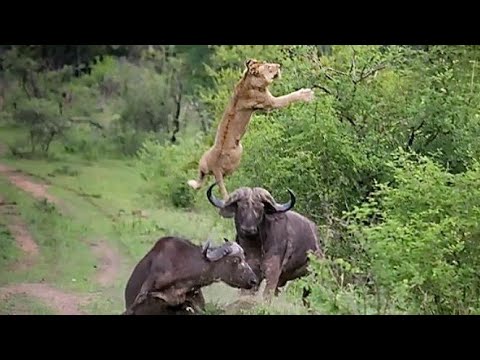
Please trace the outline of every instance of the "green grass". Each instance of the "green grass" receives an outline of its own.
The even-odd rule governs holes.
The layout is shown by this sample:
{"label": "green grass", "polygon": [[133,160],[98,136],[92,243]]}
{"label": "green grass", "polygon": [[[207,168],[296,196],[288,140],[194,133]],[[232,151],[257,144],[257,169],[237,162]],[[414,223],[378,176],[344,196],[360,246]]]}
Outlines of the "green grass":
{"label": "green grass", "polygon": [[[0,271],[0,284],[20,281],[37,282],[43,279],[49,282],[58,283],[66,288],[77,289],[90,289],[89,279],[93,274],[94,259],[88,246],[82,239],[89,229],[85,224],[76,223],[71,219],[61,215],[54,207],[32,198],[0,177],[0,194],[9,194],[9,200],[17,202],[21,215],[28,227],[29,232],[33,235],[41,250],[35,271],[30,271],[18,273]],[[2,255],[9,253],[2,248]]]}
{"label": "green grass", "polygon": [[5,225],[6,224],[1,223],[6,220],[0,217],[0,250],[1,248],[0,257],[0,269],[6,268],[10,264],[14,261],[20,257],[20,251],[16,245],[15,241]]}
{"label": "green grass", "polygon": [[[59,209],[35,200],[0,177],[0,194],[8,194],[10,200],[16,201],[23,217],[40,248],[41,253],[38,265],[32,270],[20,273],[0,272],[0,285],[13,282],[37,282],[43,280],[61,289],[97,295],[93,301],[84,308],[91,314],[120,314],[123,310],[123,293],[125,284],[135,263],[147,252],[158,238],[165,235],[176,235],[188,238],[199,244],[209,238],[216,242],[222,242],[223,237],[234,239],[234,226],[231,220],[221,218],[213,207],[206,205],[195,211],[185,211],[159,203],[146,191],[149,185],[142,178],[133,160],[100,160],[93,162],[69,155],[63,155],[50,159],[15,159],[7,156],[0,161],[28,173],[33,177],[49,183],[48,192],[61,200],[66,205]],[[103,289],[94,281],[97,261],[87,241],[103,239],[122,253],[125,265],[120,269],[117,281],[109,288]],[[207,313],[223,313],[222,308],[238,299],[238,291],[223,284],[215,284],[206,288],[204,292],[209,306]],[[266,310],[260,304],[249,313],[283,312],[298,313],[303,311],[299,306],[293,305],[282,295],[273,306]],[[19,255],[10,236],[0,227],[0,254],[10,260]],[[0,143],[8,143],[7,138],[11,139],[20,137],[17,129],[0,130]],[[141,210],[147,215],[145,219],[134,214]],[[4,266],[0,256],[0,267]]]}
{"label": "green grass", "polygon": [[[64,200],[68,204],[68,208],[75,212],[75,220],[88,226],[90,231],[109,235],[122,243],[123,249],[136,258],[143,255],[147,248],[153,244],[154,239],[166,235],[179,235],[187,237],[196,242],[203,242],[211,235],[213,241],[221,241],[223,236],[233,238],[234,234],[233,224],[229,221],[219,217],[213,207],[201,212],[185,211],[180,209],[160,207],[144,190],[145,183],[132,163],[127,161],[113,160],[102,160],[90,165],[82,162],[65,162],[61,161],[52,163],[46,160],[28,160],[6,160],[5,163],[37,176],[41,180],[48,180],[51,184],[50,193]],[[66,167],[79,175],[60,174],[59,170]],[[149,216],[143,219],[133,214],[141,210]],[[116,218],[113,222],[111,217]]]}
{"label": "green grass", "polygon": [[24,131],[23,130],[18,128],[11,125],[0,124],[0,139],[1,143],[7,146],[12,146],[16,144],[16,143],[25,139],[26,139],[26,135]]}
{"label": "green grass", "polygon": [[16,314],[29,315],[47,315],[54,314],[55,311],[41,302],[34,298],[29,297],[23,294],[15,294],[7,298],[7,299],[0,302],[0,315],[12,315]]}

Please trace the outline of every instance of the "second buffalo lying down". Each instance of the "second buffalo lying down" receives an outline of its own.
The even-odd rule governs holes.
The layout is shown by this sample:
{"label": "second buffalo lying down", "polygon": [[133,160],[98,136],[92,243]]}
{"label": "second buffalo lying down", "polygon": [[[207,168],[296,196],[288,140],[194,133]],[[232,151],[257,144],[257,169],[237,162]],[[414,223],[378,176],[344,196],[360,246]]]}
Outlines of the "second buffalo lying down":
{"label": "second buffalo lying down", "polygon": [[244,289],[249,289],[257,285],[258,280],[251,268],[246,262],[243,248],[238,244],[227,240],[220,246],[214,248],[208,240],[202,247],[196,245],[185,239],[174,237],[164,237],[159,239],[149,252],[141,259],[134,269],[126,286],[125,295],[126,315],[185,314],[190,307],[195,313],[204,310],[205,303],[201,288],[214,282],[221,281],[233,287]]}
{"label": "second buffalo lying down", "polygon": [[[308,253],[312,252],[319,257],[324,257],[318,243],[317,227],[311,220],[292,210],[296,200],[295,195],[289,189],[290,200],[284,204],[278,204],[268,191],[260,187],[253,188],[243,187],[236,190],[230,194],[229,198],[225,201],[214,196],[211,189],[217,184],[213,183],[207,191],[207,197],[211,204],[220,209],[220,215],[226,218],[234,218],[236,230],[236,240],[246,252],[246,259],[258,277],[260,282],[266,278],[266,285],[264,295],[268,297],[274,290],[275,296],[288,281],[296,279],[307,274],[308,260]],[[308,291],[304,290],[304,298],[308,295]]]}

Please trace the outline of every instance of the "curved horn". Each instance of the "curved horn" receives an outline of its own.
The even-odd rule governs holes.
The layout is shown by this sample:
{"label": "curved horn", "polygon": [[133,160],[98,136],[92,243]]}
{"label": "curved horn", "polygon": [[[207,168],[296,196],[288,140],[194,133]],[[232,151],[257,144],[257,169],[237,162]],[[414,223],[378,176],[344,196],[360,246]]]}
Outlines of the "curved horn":
{"label": "curved horn", "polygon": [[278,212],[285,212],[293,208],[296,202],[296,197],[292,190],[291,189],[287,189],[288,193],[289,193],[290,197],[289,201],[283,204],[277,204],[275,201],[274,207],[277,213]]}
{"label": "curved horn", "polygon": [[287,189],[290,195],[290,200],[287,202],[282,204],[278,204],[274,199],[272,195],[266,190],[258,187],[254,189],[257,195],[264,204],[268,204],[268,209],[267,207],[268,212],[273,212],[280,213],[285,212],[293,208],[296,202],[296,198],[294,193],[289,189]]}
{"label": "curved horn", "polygon": [[204,244],[202,248],[202,253],[205,257],[211,245],[211,241],[209,238]]}
{"label": "curved horn", "polygon": [[232,252],[232,250],[230,246],[222,246],[211,250],[207,250],[206,255],[206,256],[208,260],[214,262],[219,260],[225,256]]}
{"label": "curved horn", "polygon": [[219,199],[212,194],[212,190],[215,185],[217,185],[217,183],[215,182],[208,188],[206,194],[209,201],[212,205],[218,208],[223,208],[225,204],[223,200]]}
{"label": "curved horn", "polygon": [[244,254],[244,250],[243,249],[238,243],[234,242],[230,245],[231,249],[231,253],[232,255],[236,255],[236,254],[240,255]]}

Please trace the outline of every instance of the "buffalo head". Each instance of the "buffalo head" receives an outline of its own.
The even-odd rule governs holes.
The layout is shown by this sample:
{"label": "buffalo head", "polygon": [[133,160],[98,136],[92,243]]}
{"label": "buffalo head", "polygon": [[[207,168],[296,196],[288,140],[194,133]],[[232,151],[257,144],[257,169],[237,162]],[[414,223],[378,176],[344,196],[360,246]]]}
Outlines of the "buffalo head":
{"label": "buffalo head", "polygon": [[225,242],[222,246],[216,247],[212,247],[210,241],[207,241],[203,246],[202,252],[204,257],[211,263],[213,273],[215,278],[219,279],[229,285],[233,287],[244,289],[250,289],[258,285],[258,278],[245,260],[245,254],[243,248],[238,244],[234,242],[230,242],[224,238]]}
{"label": "buffalo head", "polygon": [[236,190],[230,194],[229,198],[225,201],[215,197],[212,193],[212,189],[217,183],[213,183],[207,190],[207,198],[211,204],[220,209],[220,215],[226,218],[234,217],[237,233],[244,236],[253,236],[257,234],[259,226],[263,220],[265,214],[283,213],[293,208],[295,204],[296,200],[294,193],[289,189],[287,189],[290,195],[290,200],[282,204],[277,203],[271,194],[267,190],[258,187],[252,188],[243,187]]}

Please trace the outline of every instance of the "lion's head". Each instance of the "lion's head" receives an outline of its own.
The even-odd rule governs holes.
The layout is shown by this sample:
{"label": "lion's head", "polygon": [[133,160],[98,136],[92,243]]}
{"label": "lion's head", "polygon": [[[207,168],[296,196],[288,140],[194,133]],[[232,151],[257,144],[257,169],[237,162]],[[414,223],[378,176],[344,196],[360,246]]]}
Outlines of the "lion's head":
{"label": "lion's head", "polygon": [[248,59],[245,64],[246,67],[245,72],[245,77],[249,79],[252,85],[256,87],[265,87],[271,84],[273,80],[281,77],[281,68],[280,64],[274,63],[269,63],[252,59]]}

